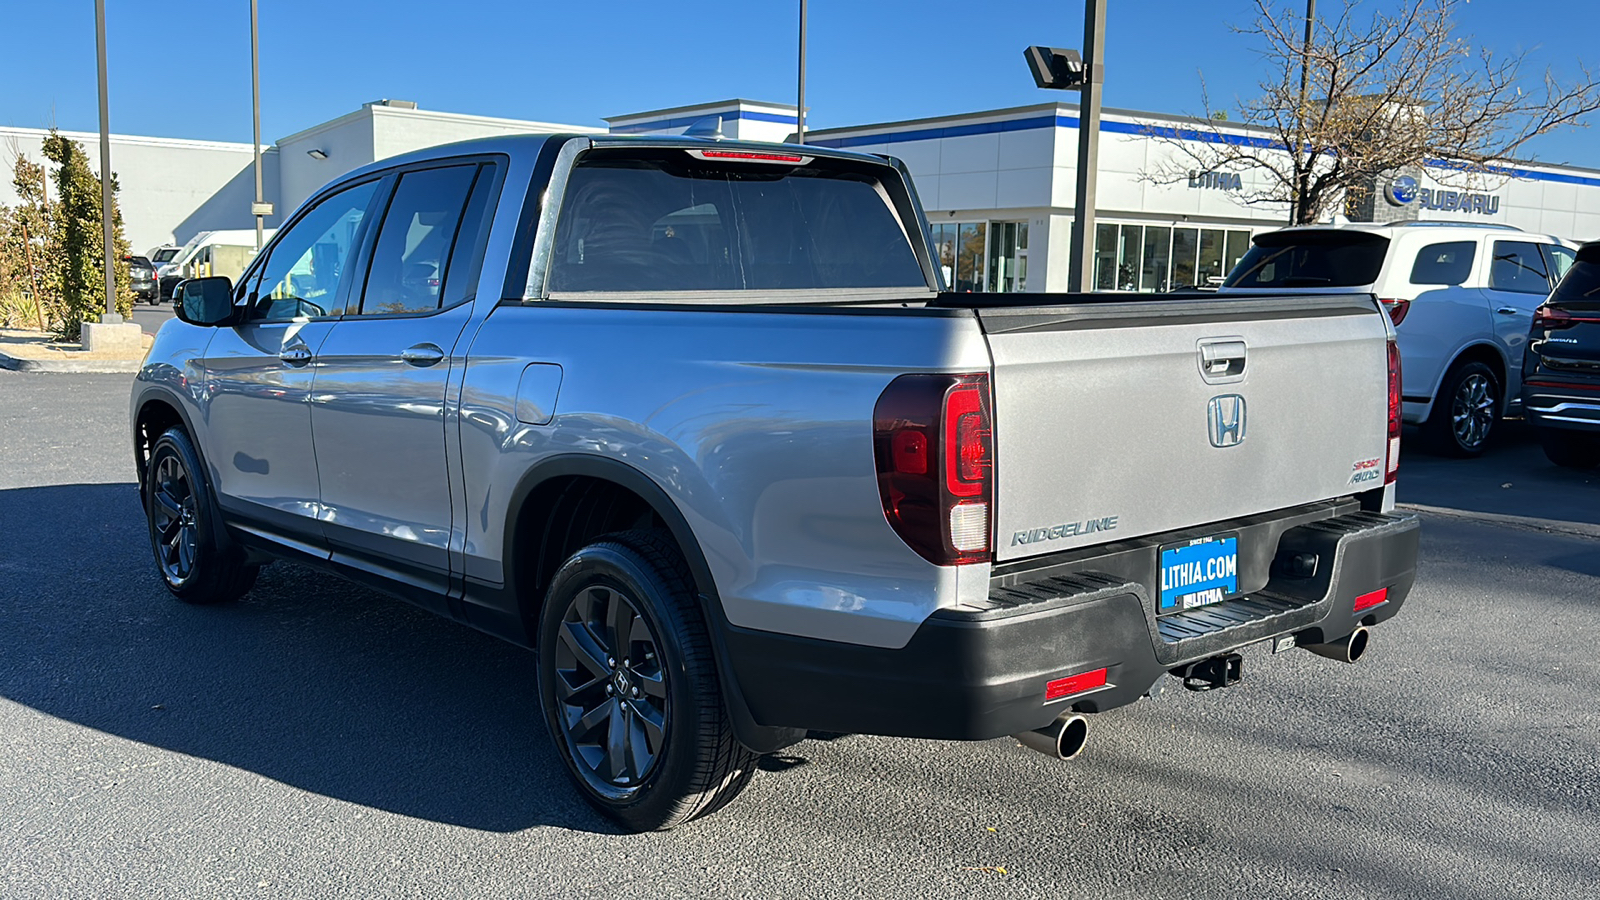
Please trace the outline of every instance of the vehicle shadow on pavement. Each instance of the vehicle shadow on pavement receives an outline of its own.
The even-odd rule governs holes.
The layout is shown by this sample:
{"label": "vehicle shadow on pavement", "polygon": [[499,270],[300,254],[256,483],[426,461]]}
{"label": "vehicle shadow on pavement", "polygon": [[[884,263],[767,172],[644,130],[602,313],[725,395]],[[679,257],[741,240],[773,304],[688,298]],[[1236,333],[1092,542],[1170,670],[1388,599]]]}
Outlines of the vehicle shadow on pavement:
{"label": "vehicle shadow on pavement", "polygon": [[307,567],[281,563],[265,568],[254,590],[235,604],[190,607],[171,599],[154,570],[134,484],[61,485],[0,490],[0,519],[8,538],[0,547],[0,696],[61,719],[124,738],[243,769],[307,791],[408,816],[487,831],[508,832],[543,825],[603,833],[619,831],[590,810],[570,785],[536,711],[531,653]]}
{"label": "vehicle shadow on pavement", "polygon": [[1471,460],[1432,456],[1423,449],[1420,432],[1408,427],[1402,437],[1402,454],[1397,499],[1401,503],[1471,514],[1514,516],[1600,528],[1600,469],[1582,470],[1558,467],[1545,457],[1534,430],[1521,420],[1503,420],[1483,456]]}

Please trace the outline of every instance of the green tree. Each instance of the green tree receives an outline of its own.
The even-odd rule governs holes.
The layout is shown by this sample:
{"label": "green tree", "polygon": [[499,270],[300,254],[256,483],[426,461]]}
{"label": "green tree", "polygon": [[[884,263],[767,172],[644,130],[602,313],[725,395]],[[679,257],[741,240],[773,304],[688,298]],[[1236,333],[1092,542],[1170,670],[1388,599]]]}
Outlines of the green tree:
{"label": "green tree", "polygon": [[[94,321],[105,310],[104,247],[101,224],[101,183],[93,173],[82,146],[63,137],[53,129],[44,142],[44,155],[58,166],[55,176],[58,197],[52,231],[55,252],[52,259],[59,296],[52,313],[52,328],[64,339],[78,339],[84,321]],[[128,243],[123,233],[122,218],[116,199],[117,184],[112,176],[112,206],[116,307],[123,316],[131,316],[133,300],[129,286]]]}

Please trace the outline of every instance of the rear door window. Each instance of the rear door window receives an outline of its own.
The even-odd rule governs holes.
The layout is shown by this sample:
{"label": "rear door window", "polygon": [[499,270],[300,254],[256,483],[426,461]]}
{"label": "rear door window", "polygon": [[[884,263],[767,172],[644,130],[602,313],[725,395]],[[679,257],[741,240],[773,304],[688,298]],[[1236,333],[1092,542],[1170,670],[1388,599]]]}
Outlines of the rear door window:
{"label": "rear door window", "polygon": [[1389,244],[1388,239],[1380,235],[1359,231],[1322,231],[1308,230],[1269,233],[1257,236],[1252,247],[1229,274],[1223,286],[1233,288],[1316,288],[1365,286],[1375,282],[1382,268]]}
{"label": "rear door window", "polygon": [[1559,283],[1573,265],[1576,258],[1576,252],[1564,246],[1553,244],[1540,245],[1545,253],[1549,271],[1552,283]]}
{"label": "rear door window", "polygon": [[438,309],[448,263],[479,166],[459,165],[405,172],[401,176],[379,229],[360,305],[360,314],[369,316],[427,312]]}
{"label": "rear door window", "polygon": [[1430,244],[1420,249],[1414,262],[1409,281],[1415,285],[1442,285],[1449,286],[1460,285],[1469,277],[1475,257],[1476,243],[1472,241],[1457,241]]}
{"label": "rear door window", "polygon": [[1489,282],[1490,289],[1519,293],[1548,294],[1551,288],[1548,272],[1538,244],[1530,242],[1496,240],[1493,245]]}
{"label": "rear door window", "polygon": [[592,155],[576,165],[568,181],[551,262],[549,289],[553,292],[702,292],[903,288],[927,291],[927,280],[885,186],[869,172],[878,167],[816,159],[799,165],[699,161],[683,149]]}

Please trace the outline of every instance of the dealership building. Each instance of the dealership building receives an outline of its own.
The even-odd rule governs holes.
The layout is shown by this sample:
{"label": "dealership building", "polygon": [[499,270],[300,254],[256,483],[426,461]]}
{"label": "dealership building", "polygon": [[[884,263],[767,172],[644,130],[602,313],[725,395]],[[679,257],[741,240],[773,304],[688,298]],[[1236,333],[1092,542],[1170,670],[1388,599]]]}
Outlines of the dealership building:
{"label": "dealership building", "polygon": [[[1075,194],[1078,111],[1073,104],[1050,103],[949,116],[806,131],[809,144],[900,157],[913,173],[950,285],[956,290],[1061,291],[1066,283]],[[1156,113],[1106,109],[1101,123],[1093,284],[1098,290],[1157,291],[1216,282],[1245,251],[1253,234],[1282,227],[1288,216],[1284,204],[1249,202],[1266,184],[1263,173],[1245,170],[1203,171],[1192,160],[1204,157],[1203,138],[1247,142],[1272,152],[1268,133],[1240,126]],[[420,109],[413,103],[384,99],[278,140],[263,153],[265,196],[278,212],[265,223],[272,228],[321,185],[361,165],[423,147],[495,134],[569,132],[603,134],[681,133],[698,121],[718,115],[725,137],[769,141],[792,139],[797,121],[793,105],[732,100],[604,118],[604,127],[484,117]],[[1506,225],[1575,241],[1600,238],[1600,170],[1518,163],[1473,175],[1442,165],[1398,173],[1374,183],[1365,201],[1346,210],[1359,221],[1431,221]],[[112,152],[127,232],[136,252],[164,242],[182,242],[203,230],[253,227],[254,176],[251,145],[113,135]],[[0,127],[0,141],[24,156],[41,161],[42,130]],[[13,204],[9,152],[0,161],[0,204]],[[97,161],[98,135],[70,134]]]}

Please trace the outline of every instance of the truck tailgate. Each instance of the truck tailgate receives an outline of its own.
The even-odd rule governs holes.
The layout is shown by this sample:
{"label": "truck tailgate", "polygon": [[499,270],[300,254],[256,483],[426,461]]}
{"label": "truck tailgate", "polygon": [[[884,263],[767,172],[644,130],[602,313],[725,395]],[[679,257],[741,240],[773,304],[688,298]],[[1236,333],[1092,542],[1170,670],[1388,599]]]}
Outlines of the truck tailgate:
{"label": "truck tailgate", "polygon": [[1286,297],[1180,298],[977,309],[994,361],[996,516],[996,560],[1000,562],[1194,526],[1382,487],[1387,439],[1387,325],[1375,301],[1363,294]]}

